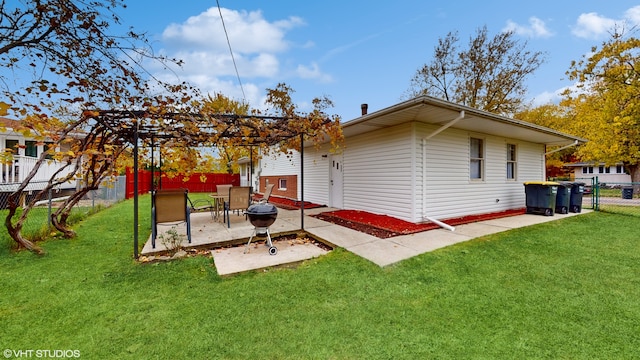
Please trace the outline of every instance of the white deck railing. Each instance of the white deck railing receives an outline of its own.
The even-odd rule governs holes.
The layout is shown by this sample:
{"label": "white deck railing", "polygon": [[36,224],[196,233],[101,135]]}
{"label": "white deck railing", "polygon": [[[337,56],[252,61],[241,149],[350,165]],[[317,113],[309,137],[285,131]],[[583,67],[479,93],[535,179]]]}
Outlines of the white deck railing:
{"label": "white deck railing", "polygon": [[[0,184],[20,184],[33,169],[37,161],[37,158],[25,156],[14,156],[14,161],[10,164],[1,164],[0,167],[2,171],[0,180]],[[61,166],[60,162],[52,160],[47,160],[41,165],[33,179],[29,182],[47,182]],[[60,178],[66,175],[71,171],[68,169],[59,174]]]}

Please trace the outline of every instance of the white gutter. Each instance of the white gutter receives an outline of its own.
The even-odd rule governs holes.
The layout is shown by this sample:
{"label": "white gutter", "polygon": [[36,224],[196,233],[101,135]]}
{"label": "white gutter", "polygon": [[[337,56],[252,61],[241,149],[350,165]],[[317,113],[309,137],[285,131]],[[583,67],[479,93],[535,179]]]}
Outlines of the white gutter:
{"label": "white gutter", "polygon": [[465,114],[464,111],[460,111],[460,115],[439,128],[427,136],[422,138],[422,218],[430,221],[436,224],[441,227],[451,231],[455,231],[455,227],[449,225],[434,218],[428,216],[426,213],[427,202],[425,193],[427,188],[427,168],[426,151],[427,140],[445,130],[459,121],[464,118]]}

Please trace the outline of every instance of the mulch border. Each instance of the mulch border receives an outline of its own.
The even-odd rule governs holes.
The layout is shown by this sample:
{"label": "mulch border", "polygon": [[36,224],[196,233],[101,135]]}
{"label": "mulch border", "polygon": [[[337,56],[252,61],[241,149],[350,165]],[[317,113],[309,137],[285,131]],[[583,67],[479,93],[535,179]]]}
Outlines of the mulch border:
{"label": "mulch border", "polygon": [[[418,224],[412,223],[385,215],[374,214],[358,210],[337,210],[335,211],[321,213],[313,216],[319,219],[373,235],[382,238],[388,238],[401,235],[406,235],[440,228],[440,226],[432,222]],[[526,213],[525,208],[511,210],[446,219],[443,222],[449,225],[454,226],[476,222],[524,214]],[[360,220],[363,216],[371,220],[367,222]],[[381,222],[387,225],[380,225]]]}

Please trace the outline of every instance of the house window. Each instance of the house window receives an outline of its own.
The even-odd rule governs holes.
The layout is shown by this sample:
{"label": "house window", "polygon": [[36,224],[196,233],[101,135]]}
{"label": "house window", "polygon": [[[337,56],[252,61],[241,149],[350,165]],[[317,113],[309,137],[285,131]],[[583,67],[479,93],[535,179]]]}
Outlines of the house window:
{"label": "house window", "polygon": [[475,180],[482,180],[484,176],[483,172],[484,164],[484,145],[482,139],[474,138],[470,138],[470,179]]}
{"label": "house window", "polygon": [[25,155],[29,157],[37,157],[37,143],[34,141],[25,141]]}
{"label": "house window", "polygon": [[621,174],[625,174],[625,170],[623,165],[616,165],[616,173]]}
{"label": "house window", "polygon": [[287,188],[287,180],[283,178],[279,179],[278,180],[278,184],[279,190],[286,190]]}
{"label": "house window", "polygon": [[53,154],[55,151],[54,143],[52,142],[46,142],[44,146],[44,151],[47,152],[46,159],[50,159],[49,160],[53,159]]}
{"label": "house window", "polygon": [[18,155],[18,144],[19,144],[18,140],[12,140],[8,139],[6,140],[5,141],[5,149],[7,149],[11,150],[14,155]]}
{"label": "house window", "polygon": [[592,174],[593,172],[593,167],[583,167],[582,169],[582,173],[585,174]]}
{"label": "house window", "polygon": [[517,165],[516,158],[516,145],[514,144],[507,144],[507,179],[510,180],[515,180],[516,178],[516,167],[517,169],[516,163]]}

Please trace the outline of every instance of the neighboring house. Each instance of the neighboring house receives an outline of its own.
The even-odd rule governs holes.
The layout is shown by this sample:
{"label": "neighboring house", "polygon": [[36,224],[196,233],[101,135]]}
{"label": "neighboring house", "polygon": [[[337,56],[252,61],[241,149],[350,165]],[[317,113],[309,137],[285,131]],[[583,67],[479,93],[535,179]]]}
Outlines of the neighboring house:
{"label": "neighboring house", "polygon": [[[0,117],[0,126],[5,131],[0,131],[0,153],[5,154],[8,152],[12,152],[12,161],[0,164],[1,171],[0,186],[0,193],[11,193],[18,187],[32,170],[38,158],[48,148],[46,148],[50,142],[37,140],[31,137],[25,137],[22,132],[23,126],[20,121]],[[49,180],[54,173],[60,166],[59,162],[51,160],[43,163],[30,183],[26,190],[30,191],[42,189],[44,182]],[[75,182],[74,182],[60,188],[75,188]]]}
{"label": "neighboring house", "polygon": [[257,185],[258,185],[257,178],[256,174],[254,174],[251,168],[252,164],[250,157],[241,157],[238,161],[239,168],[240,182],[240,186],[252,186],[254,193],[258,189]]}
{"label": "neighboring house", "polygon": [[580,162],[578,163],[566,164],[565,167],[573,168],[573,178],[581,180],[584,182],[592,181],[592,179],[597,176],[600,183],[632,183],[631,176],[625,172],[624,166],[620,164],[609,166],[603,163],[596,163]]}
{"label": "neighboring house", "polygon": [[262,158],[257,162],[256,171],[254,176],[257,187],[254,187],[255,191],[262,193],[264,192],[268,184],[276,184],[270,193],[274,196],[287,198],[297,200],[301,198],[301,194],[299,189],[301,189],[299,171],[301,162],[300,157],[298,152],[294,152],[294,157],[289,154],[273,153],[263,154]]}
{"label": "neighboring house", "polygon": [[[415,223],[435,219],[445,219],[525,208],[524,182],[545,180],[545,155],[548,146],[567,146],[576,145],[587,140],[533,124],[493,114],[430,97],[423,96],[368,114],[363,104],[363,116],[342,124],[345,139],[344,150],[339,154],[331,154],[328,144],[317,151],[313,146],[305,147],[302,163],[304,172],[300,172],[300,156],[263,157],[260,163],[260,186],[266,180],[277,183],[276,189],[296,190],[291,196],[300,199],[304,187],[304,200],[337,208],[356,209],[392,216]],[[304,175],[304,185],[300,180]]]}

